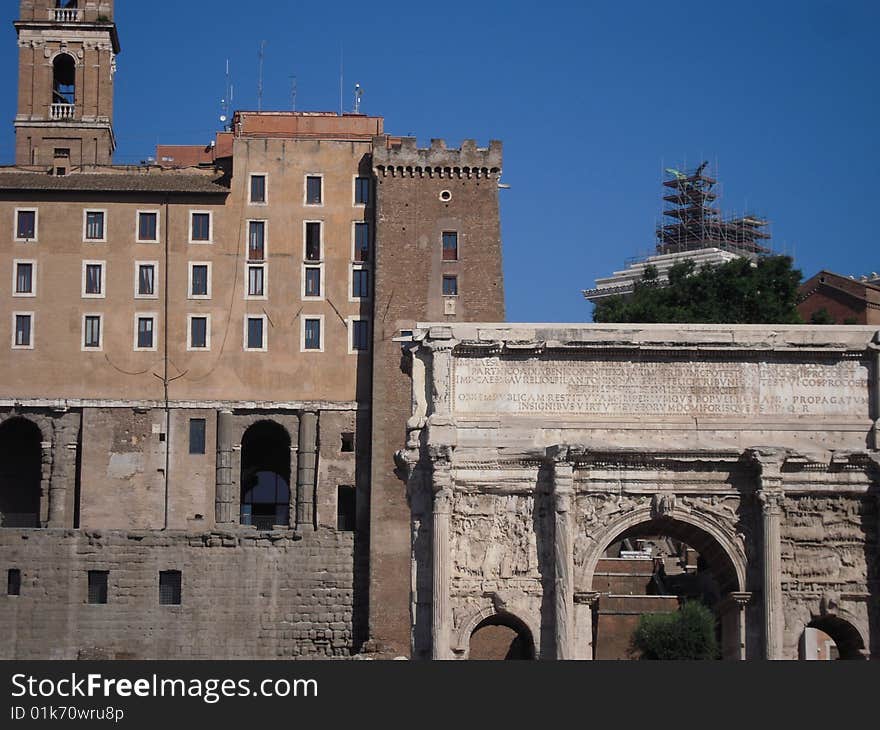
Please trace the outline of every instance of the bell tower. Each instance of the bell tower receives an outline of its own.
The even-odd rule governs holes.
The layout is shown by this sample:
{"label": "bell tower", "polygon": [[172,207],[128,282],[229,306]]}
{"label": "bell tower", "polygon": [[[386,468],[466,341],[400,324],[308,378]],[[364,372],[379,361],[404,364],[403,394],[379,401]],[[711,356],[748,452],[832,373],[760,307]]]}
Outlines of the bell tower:
{"label": "bell tower", "polygon": [[19,81],[17,114],[15,120],[17,165],[51,168],[59,175],[82,165],[109,165],[116,145],[112,122],[113,108],[113,82],[120,45],[113,16],[114,0],[21,0],[19,19],[14,24],[17,32],[19,52]]}

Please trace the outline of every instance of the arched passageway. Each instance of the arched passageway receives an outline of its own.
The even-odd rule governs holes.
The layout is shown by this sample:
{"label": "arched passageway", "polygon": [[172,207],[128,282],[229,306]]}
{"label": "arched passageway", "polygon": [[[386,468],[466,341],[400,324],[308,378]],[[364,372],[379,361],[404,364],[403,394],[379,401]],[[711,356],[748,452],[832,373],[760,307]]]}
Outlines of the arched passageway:
{"label": "arched passageway", "polygon": [[241,499],[240,522],[244,525],[253,525],[261,529],[271,529],[276,525],[289,525],[290,481],[290,461],[291,439],[286,429],[273,421],[261,421],[249,427],[242,438],[241,453]]}
{"label": "arched passageway", "polygon": [[468,658],[472,660],[533,660],[535,656],[533,637],[530,630],[524,623],[511,614],[502,613],[490,616],[479,623],[470,635]]}
{"label": "arched passageway", "polygon": [[851,623],[840,617],[833,615],[826,615],[815,619],[806,626],[801,637],[799,652],[799,658],[803,660],[830,660],[834,659],[851,660],[862,660],[866,658],[864,641],[860,633]]}
{"label": "arched passageway", "polygon": [[23,418],[13,418],[0,425],[0,527],[40,527],[40,513],[42,462],[42,436],[39,428],[32,422]]}

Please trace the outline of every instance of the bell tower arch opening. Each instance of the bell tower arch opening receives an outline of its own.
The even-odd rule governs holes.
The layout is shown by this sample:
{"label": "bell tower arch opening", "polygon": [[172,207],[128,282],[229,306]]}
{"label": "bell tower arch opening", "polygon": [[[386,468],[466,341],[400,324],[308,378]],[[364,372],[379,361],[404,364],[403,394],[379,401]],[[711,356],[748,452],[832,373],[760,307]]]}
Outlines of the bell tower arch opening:
{"label": "bell tower arch opening", "polygon": [[52,104],[60,104],[74,106],[76,102],[75,88],[76,84],[76,63],[73,57],[67,53],[59,53],[53,61]]}

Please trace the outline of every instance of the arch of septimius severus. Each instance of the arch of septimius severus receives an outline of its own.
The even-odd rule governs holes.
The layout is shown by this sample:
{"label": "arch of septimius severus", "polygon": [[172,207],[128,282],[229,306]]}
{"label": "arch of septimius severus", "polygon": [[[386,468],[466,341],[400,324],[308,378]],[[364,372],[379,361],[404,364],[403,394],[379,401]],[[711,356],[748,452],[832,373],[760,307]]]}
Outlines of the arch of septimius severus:
{"label": "arch of septimius severus", "polygon": [[878,516],[880,467],[877,426],[880,417],[877,332],[871,328],[796,326],[423,324],[400,342],[413,385],[413,415],[407,425],[407,446],[397,454],[399,474],[405,480],[412,514],[412,636],[414,656],[453,659],[482,654],[481,631],[508,631],[509,652],[523,658],[585,659],[622,656],[639,614],[669,611],[686,595],[701,596],[716,614],[722,657],[731,659],[794,658],[821,651],[809,631],[833,642],[841,658],[866,658],[880,654]]}

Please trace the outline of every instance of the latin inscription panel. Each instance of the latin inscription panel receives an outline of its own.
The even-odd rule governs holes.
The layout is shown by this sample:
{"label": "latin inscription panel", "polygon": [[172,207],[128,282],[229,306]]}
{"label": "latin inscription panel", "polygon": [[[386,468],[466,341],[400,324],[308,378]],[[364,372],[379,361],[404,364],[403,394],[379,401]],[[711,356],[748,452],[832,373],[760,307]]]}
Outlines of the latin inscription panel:
{"label": "latin inscription panel", "polygon": [[452,398],[454,411],[463,414],[534,414],[624,416],[640,415],[729,417],[806,415],[869,418],[868,366],[854,359],[830,363],[791,363],[703,361],[645,361],[509,360],[494,358],[454,358]]}

